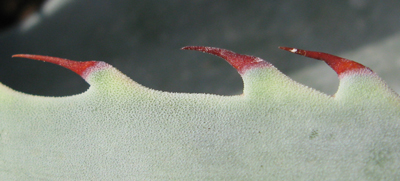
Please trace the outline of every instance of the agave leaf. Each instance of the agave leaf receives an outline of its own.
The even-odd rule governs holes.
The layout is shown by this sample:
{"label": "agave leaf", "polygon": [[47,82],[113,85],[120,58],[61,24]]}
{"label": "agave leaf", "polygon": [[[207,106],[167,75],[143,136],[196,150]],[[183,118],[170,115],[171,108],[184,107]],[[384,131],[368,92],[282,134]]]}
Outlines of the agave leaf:
{"label": "agave leaf", "polygon": [[225,96],[202,94],[170,93],[149,89],[133,81],[107,63],[96,61],[81,62],[46,56],[20,54],[13,57],[29,58],[54,63],[70,69],[83,77],[91,85],[87,91],[77,95],[62,97],[37,96],[17,92],[0,83],[0,178],[14,180],[49,179],[82,180],[115,179],[138,180],[161,179],[183,180],[204,179],[271,180],[357,180],[380,179],[395,180],[400,179],[400,144],[399,140],[400,98],[370,69],[356,62],[324,53],[283,47],[281,49],[324,61],[336,71],[340,80],[338,91],[333,97],[298,83],[283,74],[271,64],[257,57],[239,54],[219,48],[192,46],[183,49],[200,51],[220,56],[229,62],[242,76],[244,84],[243,95]]}

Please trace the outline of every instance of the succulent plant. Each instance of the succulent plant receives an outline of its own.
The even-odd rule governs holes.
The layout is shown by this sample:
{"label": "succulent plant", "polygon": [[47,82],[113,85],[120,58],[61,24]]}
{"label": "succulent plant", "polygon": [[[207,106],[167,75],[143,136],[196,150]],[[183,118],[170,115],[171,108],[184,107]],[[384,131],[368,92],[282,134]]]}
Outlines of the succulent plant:
{"label": "succulent plant", "polygon": [[91,85],[87,91],[77,95],[61,97],[36,96],[18,92],[0,84],[0,178],[12,180],[53,179],[79,180],[118,179],[141,180],[157,179],[190,180],[197,179],[212,180],[221,179],[244,180],[400,180],[400,97],[394,92],[370,69],[356,62],[329,54],[284,47],[279,48],[298,54],[325,61],[339,76],[340,84],[335,96],[328,95],[293,81],[269,63],[257,57],[239,54],[221,48],[190,46],[184,50],[196,50],[216,55],[225,59],[236,69],[243,78],[244,88],[242,95],[228,96],[163,92],[147,88],[135,82],[105,62],[93,61],[81,62],[46,56],[20,54],[13,57],[29,58],[57,64],[67,68],[82,76]]}

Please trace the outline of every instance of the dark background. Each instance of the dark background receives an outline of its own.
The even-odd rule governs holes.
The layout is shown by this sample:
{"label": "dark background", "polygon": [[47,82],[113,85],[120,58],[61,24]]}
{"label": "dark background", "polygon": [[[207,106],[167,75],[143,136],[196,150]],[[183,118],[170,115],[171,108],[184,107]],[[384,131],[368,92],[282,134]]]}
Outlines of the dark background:
{"label": "dark background", "polygon": [[[224,48],[240,53],[258,56],[270,62],[287,74],[319,62],[315,60],[308,59],[279,50],[277,46],[288,46],[337,54],[354,50],[360,47],[391,36],[400,31],[400,0],[350,0],[328,1],[293,0],[284,1],[266,0],[253,1],[185,0],[173,0],[169,1],[153,0],[140,1],[130,0],[48,0],[40,7],[40,1],[28,6],[14,17],[13,23],[6,22],[7,16],[3,13],[3,23],[0,38],[0,82],[14,89],[32,94],[57,96],[76,94],[85,90],[89,87],[81,78],[70,71],[55,65],[31,60],[9,58],[13,54],[24,53],[54,56],[82,61],[91,60],[101,60],[109,63],[142,85],[159,90],[176,92],[209,93],[228,95],[241,93],[242,82],[238,73],[224,61],[213,56],[191,51],[181,51],[181,47],[189,45],[200,45]],[[29,16],[29,12],[35,12]]]}

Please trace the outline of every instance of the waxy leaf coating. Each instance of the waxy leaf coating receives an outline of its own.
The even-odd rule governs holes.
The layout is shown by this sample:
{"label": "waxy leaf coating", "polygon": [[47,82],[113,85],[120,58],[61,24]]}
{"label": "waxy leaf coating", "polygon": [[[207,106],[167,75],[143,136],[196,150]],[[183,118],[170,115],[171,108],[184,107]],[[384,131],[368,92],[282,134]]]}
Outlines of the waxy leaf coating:
{"label": "waxy leaf coating", "polygon": [[88,90],[78,95],[59,97],[36,96],[18,92],[0,84],[0,179],[5,180],[109,180],[113,179],[132,180],[400,180],[400,98],[370,69],[356,62],[329,54],[284,47],[279,48],[295,53],[324,61],[337,72],[340,79],[338,91],[333,96],[325,94],[296,82],[280,72],[271,64],[259,58],[212,47],[188,46],[184,50],[196,50],[222,57],[239,72],[243,79],[244,87],[242,95],[224,96],[204,94],[171,93],[149,89],[135,82],[107,63],[95,61],[81,62],[46,56],[18,54],[13,57],[29,58],[57,64],[72,70],[83,77],[90,85]]}

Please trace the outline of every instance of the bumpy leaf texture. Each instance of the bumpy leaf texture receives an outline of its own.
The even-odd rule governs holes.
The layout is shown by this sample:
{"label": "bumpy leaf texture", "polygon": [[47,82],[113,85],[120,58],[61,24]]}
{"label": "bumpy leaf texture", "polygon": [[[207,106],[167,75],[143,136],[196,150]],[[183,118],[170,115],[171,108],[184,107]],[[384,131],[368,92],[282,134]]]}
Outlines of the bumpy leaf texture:
{"label": "bumpy leaf texture", "polygon": [[80,62],[53,57],[34,55],[14,55],[14,57],[30,58],[58,64],[79,74],[90,84],[90,88],[82,94],[63,97],[49,97],[30,95],[15,91],[0,83],[0,180],[34,180],[38,179],[71,180],[106,180],[113,179],[138,180],[273,180],[400,180],[400,98],[370,69],[356,62],[328,54],[285,47],[279,48],[295,53],[324,61],[336,71],[340,80],[338,91],[333,97],[298,83],[281,73],[271,64],[259,58],[212,47],[189,46],[182,49],[200,51],[216,55],[225,59],[241,74],[244,84],[243,95],[227,96],[162,92],[144,87],[133,81],[107,63],[96,61]]}

